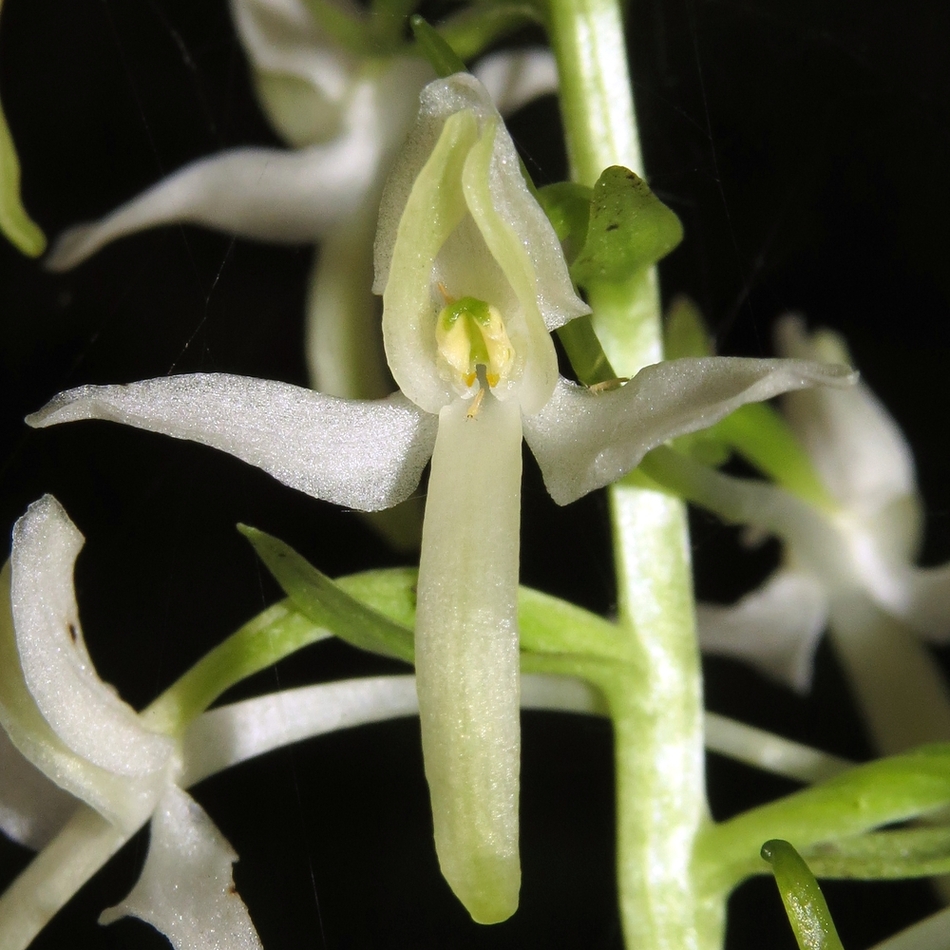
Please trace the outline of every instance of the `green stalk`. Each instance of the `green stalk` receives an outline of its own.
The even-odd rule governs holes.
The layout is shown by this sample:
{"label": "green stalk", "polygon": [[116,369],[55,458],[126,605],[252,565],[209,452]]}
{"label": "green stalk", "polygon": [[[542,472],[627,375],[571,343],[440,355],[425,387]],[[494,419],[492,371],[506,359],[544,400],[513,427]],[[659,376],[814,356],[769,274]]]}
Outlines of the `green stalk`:
{"label": "green stalk", "polygon": [[[690,866],[696,838],[709,821],[705,795],[702,690],[694,620],[690,562],[684,507],[679,501],[647,489],[620,484],[609,489],[618,589],[618,622],[626,631],[636,658],[637,675],[609,695],[614,724],[618,819],[618,883],[626,946],[642,950],[707,950],[721,943],[722,904],[698,904]],[[550,33],[560,72],[560,93],[572,179],[591,187],[605,167],[619,163],[644,177],[628,69],[621,12],[618,0],[550,0]],[[627,377],[661,358],[660,302],[654,269],[624,284],[588,286],[594,327],[616,372]]]}

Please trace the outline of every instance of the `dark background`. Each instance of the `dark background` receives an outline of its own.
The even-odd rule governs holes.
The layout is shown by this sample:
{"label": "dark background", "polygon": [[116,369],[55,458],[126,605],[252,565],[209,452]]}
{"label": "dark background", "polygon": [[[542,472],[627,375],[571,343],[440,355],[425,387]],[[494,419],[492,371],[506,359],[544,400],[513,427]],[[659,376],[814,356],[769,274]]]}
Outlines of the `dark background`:
{"label": "dark background", "polygon": [[[950,558],[950,449],[947,425],[950,287],[950,15],[943,4],[870,2],[636,0],[630,11],[634,79],[650,182],[685,221],[686,241],[662,267],[664,291],[691,293],[712,322],[722,353],[768,355],[773,318],[790,309],[845,332],[865,379],[885,400],[917,449],[927,520],[926,564]],[[207,650],[279,594],[233,526],[241,520],[281,536],[331,575],[400,563],[354,516],[283,488],[260,472],[210,450],[98,422],[33,433],[20,420],[61,389],[84,382],[122,382],[174,372],[218,370],[305,383],[301,351],[303,297],[311,250],[253,244],[190,228],[169,227],[119,242],[73,273],[54,277],[4,244],[0,250],[0,520],[3,532],[43,492],[54,492],[89,540],[76,572],[84,630],[98,669],[131,703],[141,707]],[[415,721],[393,723],[323,738],[251,763],[199,786],[195,793],[241,856],[235,878],[267,948],[621,947],[613,880],[610,733],[604,722],[554,715],[525,715],[522,908],[512,921],[490,930],[470,923],[441,880],[435,864]],[[0,91],[23,161],[25,202],[49,237],[76,221],[98,216],[188,161],[232,145],[276,142],[254,101],[224,0],[156,0],[132,4],[98,0],[6,0],[0,34]],[[613,598],[604,501],[595,496],[562,511],[549,502],[529,462],[522,576],[525,582],[609,613]],[[708,665],[708,706],[848,756],[869,754],[831,656],[822,648],[814,694],[799,699],[722,660]],[[164,940],[138,921],[98,928],[95,917],[132,886],[147,842],[140,835],[39,938],[36,947],[162,946]],[[847,948],[864,948],[935,906],[924,885],[838,885],[826,887]],[[710,518],[696,516],[694,541],[699,595],[727,601],[748,590],[775,563],[776,547],[751,555]],[[397,667],[334,643],[305,651],[243,686],[239,695]],[[794,946],[771,883],[759,880],[739,891],[730,923],[730,947]],[[531,171],[542,184],[564,176],[555,105],[552,99],[527,108],[511,125]],[[717,818],[792,789],[789,783],[710,757],[710,796]],[[10,879],[28,858],[23,849],[0,841],[0,874]]]}

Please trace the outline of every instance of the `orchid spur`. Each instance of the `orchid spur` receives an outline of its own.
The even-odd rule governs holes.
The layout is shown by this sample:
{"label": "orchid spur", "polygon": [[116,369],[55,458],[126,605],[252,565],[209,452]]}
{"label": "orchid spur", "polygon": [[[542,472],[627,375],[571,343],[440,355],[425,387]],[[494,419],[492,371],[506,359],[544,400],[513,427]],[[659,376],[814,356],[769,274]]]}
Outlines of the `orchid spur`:
{"label": "orchid spur", "polygon": [[161,378],[123,386],[86,386],[61,394],[27,421],[38,427],[82,419],[109,419],[221,448],[317,498],[369,511],[396,504],[414,491],[426,462],[432,458],[419,578],[416,635],[417,676],[426,768],[431,790],[437,848],[444,874],[475,920],[502,920],[516,909],[519,884],[517,808],[519,755],[517,593],[522,436],[537,459],[553,500],[564,505],[634,469],[646,452],[670,438],[711,425],[742,404],[814,384],[846,385],[853,380],[847,369],[800,361],[697,358],[651,365],[614,392],[596,393],[559,377],[550,331],[589,310],[573,290],[558,239],[524,181],[513,145],[485,88],[470,75],[460,74],[425,87],[418,121],[384,195],[376,247],[376,288],[383,293],[383,326],[388,362],[401,391],[381,401],[346,400],[277,382],[210,374]]}
{"label": "orchid spur", "polygon": [[[864,383],[845,391],[820,390],[785,395],[783,407],[786,420],[811,460],[821,493],[806,498],[764,483],[738,480],[715,472],[696,473],[694,500],[727,518],[769,530],[784,542],[784,563],[761,587],[732,606],[700,605],[697,613],[703,649],[740,658],[801,692],[810,687],[815,646],[826,628],[877,746],[885,753],[896,753],[923,743],[950,739],[950,691],[924,644],[950,641],[950,565],[923,569],[913,564],[921,541],[922,509],[915,482],[912,453],[894,420]],[[777,349],[785,355],[841,363],[849,361],[843,341],[829,330],[808,334],[799,318],[787,316],[777,327]]]}

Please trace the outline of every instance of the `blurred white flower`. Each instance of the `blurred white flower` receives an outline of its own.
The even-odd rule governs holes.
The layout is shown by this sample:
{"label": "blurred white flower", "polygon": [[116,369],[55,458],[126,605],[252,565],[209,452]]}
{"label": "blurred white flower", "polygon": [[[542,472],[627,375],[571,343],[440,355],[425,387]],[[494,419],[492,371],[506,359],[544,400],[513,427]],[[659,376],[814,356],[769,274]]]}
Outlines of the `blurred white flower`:
{"label": "blurred white flower", "polygon": [[[881,751],[896,752],[924,742],[950,739],[950,693],[920,640],[939,644],[950,640],[950,565],[921,569],[914,564],[921,540],[922,512],[910,449],[896,424],[867,386],[860,383],[847,390],[818,389],[786,395],[783,402],[784,415],[806,450],[827,493],[827,504],[809,503],[772,485],[737,479],[709,471],[703,477],[702,503],[733,521],[747,523],[775,534],[784,541],[783,564],[761,587],[731,607],[700,605],[698,616],[703,649],[744,659],[801,692],[810,687],[815,646],[826,627]],[[799,319],[790,316],[778,325],[777,346],[782,355],[838,363],[849,361],[842,340],[828,330],[808,335]]]}
{"label": "blurred white flower", "polygon": [[[393,159],[414,119],[422,87],[435,76],[427,61],[407,54],[405,44],[386,55],[348,49],[303,0],[231,0],[232,15],[246,52],[261,105],[275,130],[291,149],[239,147],[191,163],[97,221],[73,227],[56,239],[46,265],[57,272],[77,265],[111,241],[146,228],[176,222],[197,224],[247,238],[280,243],[321,243],[308,290],[306,352],[313,387],[320,391],[351,398],[380,398],[392,391],[380,343],[378,303],[372,292],[373,246],[380,196]],[[539,96],[556,91],[557,75],[552,55],[538,48],[487,55],[474,69],[503,113],[512,112]],[[344,0],[328,0],[324,14],[350,25],[369,47],[374,15]]]}

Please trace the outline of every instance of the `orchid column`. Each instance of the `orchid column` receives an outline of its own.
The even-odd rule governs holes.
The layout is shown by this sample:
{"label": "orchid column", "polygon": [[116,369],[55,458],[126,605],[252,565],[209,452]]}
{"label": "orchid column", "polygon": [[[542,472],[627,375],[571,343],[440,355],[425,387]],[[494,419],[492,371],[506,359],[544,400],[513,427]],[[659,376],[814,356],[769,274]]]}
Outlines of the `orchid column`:
{"label": "orchid column", "polygon": [[[723,908],[714,906],[703,910],[689,872],[693,845],[708,816],[704,787],[701,678],[696,640],[685,508],[674,498],[620,482],[609,488],[616,567],[619,620],[643,661],[631,682],[608,697],[615,731],[619,895],[627,947],[680,949],[718,945]],[[620,164],[643,176],[620,6],[615,0],[550,0],[550,34],[559,69],[561,102],[572,179],[591,187],[606,167]],[[626,283],[588,286],[595,330],[615,371],[627,377],[661,359],[660,304],[653,268],[631,275]]]}

